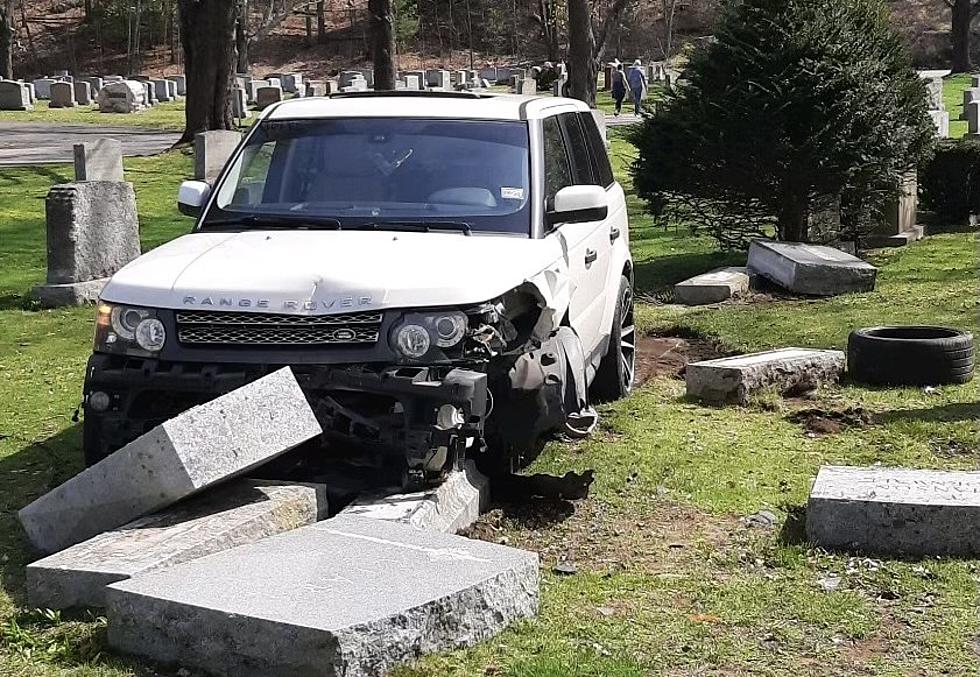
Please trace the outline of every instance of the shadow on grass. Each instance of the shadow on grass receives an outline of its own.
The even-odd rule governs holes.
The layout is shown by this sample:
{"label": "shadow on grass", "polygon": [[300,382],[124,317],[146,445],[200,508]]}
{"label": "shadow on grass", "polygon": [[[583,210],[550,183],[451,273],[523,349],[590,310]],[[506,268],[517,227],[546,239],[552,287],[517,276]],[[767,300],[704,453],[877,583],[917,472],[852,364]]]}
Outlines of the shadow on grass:
{"label": "shadow on grass", "polygon": [[637,261],[634,265],[636,290],[641,293],[652,294],[659,293],[688,278],[722,266],[743,265],[745,261],[745,253],[715,252],[689,253],[655,257]]}
{"label": "shadow on grass", "polygon": [[980,421],[980,403],[954,403],[928,408],[889,411],[881,413],[875,416],[875,423],[892,423],[904,421],[945,422],[970,421]]}
{"label": "shadow on grass", "polygon": [[778,541],[783,545],[801,545],[807,542],[806,531],[806,505],[780,505],[780,509],[786,513],[786,517],[780,530],[778,537]]}

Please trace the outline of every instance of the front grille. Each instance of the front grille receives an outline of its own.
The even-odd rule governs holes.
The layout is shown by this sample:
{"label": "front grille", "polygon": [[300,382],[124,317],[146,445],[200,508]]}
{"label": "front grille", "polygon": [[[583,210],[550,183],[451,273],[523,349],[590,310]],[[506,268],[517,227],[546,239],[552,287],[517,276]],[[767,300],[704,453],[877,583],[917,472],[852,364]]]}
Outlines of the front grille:
{"label": "front grille", "polygon": [[307,346],[330,345],[373,345],[378,341],[383,315],[379,313],[353,313],[325,316],[313,316],[213,311],[178,311],[176,315],[178,339],[182,344],[234,346]]}

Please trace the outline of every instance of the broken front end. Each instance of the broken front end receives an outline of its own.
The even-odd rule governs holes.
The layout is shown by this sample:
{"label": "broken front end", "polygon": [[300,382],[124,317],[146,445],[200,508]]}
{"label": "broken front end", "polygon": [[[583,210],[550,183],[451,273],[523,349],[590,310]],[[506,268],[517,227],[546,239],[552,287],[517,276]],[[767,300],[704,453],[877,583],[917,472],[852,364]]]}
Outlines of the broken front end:
{"label": "broken front end", "polygon": [[[561,427],[568,411],[578,411],[585,403],[581,356],[572,357],[577,341],[566,327],[545,341],[534,338],[541,329],[541,303],[532,295],[518,290],[493,301],[469,308],[396,311],[356,310],[335,315],[282,314],[243,309],[247,306],[269,307],[260,300],[187,298],[187,310],[160,310],[104,303],[99,306],[94,353],[88,364],[84,390],[84,444],[87,463],[92,464],[167,419],[284,366],[291,366],[325,432],[311,452],[358,465],[401,469],[407,481],[434,480],[466,457],[507,463],[530,450],[543,432]],[[354,299],[340,301],[354,307]]]}

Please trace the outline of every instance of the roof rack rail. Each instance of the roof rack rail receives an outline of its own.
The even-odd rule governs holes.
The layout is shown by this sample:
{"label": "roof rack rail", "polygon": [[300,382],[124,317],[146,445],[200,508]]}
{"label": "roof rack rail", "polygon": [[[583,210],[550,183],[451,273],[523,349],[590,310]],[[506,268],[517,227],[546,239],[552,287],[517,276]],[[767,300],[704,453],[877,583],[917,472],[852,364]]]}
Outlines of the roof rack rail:
{"label": "roof rack rail", "polygon": [[492,92],[449,91],[415,90],[388,90],[382,91],[337,92],[329,94],[327,98],[411,98],[416,97],[478,99],[495,97],[499,94]]}

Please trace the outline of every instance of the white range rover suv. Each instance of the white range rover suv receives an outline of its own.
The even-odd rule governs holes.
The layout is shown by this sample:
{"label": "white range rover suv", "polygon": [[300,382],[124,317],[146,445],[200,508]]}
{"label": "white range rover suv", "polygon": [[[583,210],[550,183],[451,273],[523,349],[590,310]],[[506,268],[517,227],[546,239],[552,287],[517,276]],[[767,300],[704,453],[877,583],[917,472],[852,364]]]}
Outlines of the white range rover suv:
{"label": "white range rover suv", "polygon": [[604,142],[588,107],[576,100],[476,94],[398,92],[350,94],[287,101],[265,109],[214,183],[184,182],[177,201],[182,213],[198,216],[194,231],[140,257],[116,274],[103,291],[84,389],[84,452],[91,465],[165,419],[286,365],[291,366],[326,431],[315,453],[352,455],[360,465],[397,468],[406,482],[432,481],[467,455],[498,469],[528,454],[542,437],[574,422],[580,430],[594,415],[589,402],[623,398],[631,389],[634,368],[633,275],[624,192],[613,177]]}

